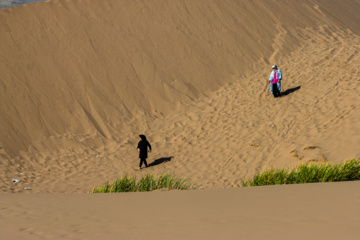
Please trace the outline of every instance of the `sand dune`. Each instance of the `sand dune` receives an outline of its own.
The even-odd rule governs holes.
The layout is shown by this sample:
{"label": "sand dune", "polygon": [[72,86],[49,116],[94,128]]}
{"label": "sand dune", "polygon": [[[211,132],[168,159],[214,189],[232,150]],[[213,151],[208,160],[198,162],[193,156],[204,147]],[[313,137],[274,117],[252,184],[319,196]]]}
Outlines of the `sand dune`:
{"label": "sand dune", "polygon": [[304,239],[315,240],[340,239],[355,240],[359,238],[360,233],[359,226],[360,218],[359,211],[360,197],[359,193],[360,181],[347,183],[328,183],[229,189],[210,189],[195,191],[171,191],[144,193],[96,194],[0,194],[0,200],[2,216],[0,220],[0,238],[9,240],[78,239],[138,240],[147,239],[188,239],[192,240],[213,239],[249,239],[300,240]]}
{"label": "sand dune", "polygon": [[[149,3],[141,1],[49,1],[0,10],[1,52],[0,75],[1,117],[0,143],[1,191],[18,192],[28,185],[36,192],[89,192],[93,187],[125,174],[137,174],[171,172],[190,179],[200,187],[236,187],[241,181],[268,167],[292,167],[304,162],[337,162],[360,155],[359,92],[359,48],[359,1],[300,1],[258,1],[252,2],[220,1],[153,1]],[[135,147],[140,133],[146,134],[155,149],[148,160],[155,166],[141,172],[133,172],[138,163]],[[278,64],[284,75],[283,85],[284,97],[275,100],[271,97],[266,80],[274,63]],[[23,182],[14,186],[9,181],[20,173]]]}
{"label": "sand dune", "polygon": [[[242,181],[269,167],[290,168],[308,162],[337,162],[360,156],[360,14],[360,0],[326,0],[280,1],[270,0],[240,1],[190,0],[186,1],[164,0],[145,1],[137,0],[55,0],[0,10],[0,192],[0,239],[97,239],[105,236],[109,239],[131,239],[185,239],[239,239],[239,235],[247,239],[358,239],[357,225],[359,221],[358,198],[355,193],[359,182],[238,189]],[[146,174],[172,173],[191,180],[201,190],[181,192],[159,192],[134,194],[55,194],[60,193],[83,193],[125,174],[139,176]],[[135,172],[139,162],[136,149],[139,134],[146,134],[154,149],[148,160],[150,168]],[[282,86],[283,98],[273,99],[267,81],[273,64],[277,64],[284,74]],[[11,183],[12,177],[21,179],[21,183]],[[146,232],[138,231],[138,222]],[[13,192],[38,194],[4,194]]]}

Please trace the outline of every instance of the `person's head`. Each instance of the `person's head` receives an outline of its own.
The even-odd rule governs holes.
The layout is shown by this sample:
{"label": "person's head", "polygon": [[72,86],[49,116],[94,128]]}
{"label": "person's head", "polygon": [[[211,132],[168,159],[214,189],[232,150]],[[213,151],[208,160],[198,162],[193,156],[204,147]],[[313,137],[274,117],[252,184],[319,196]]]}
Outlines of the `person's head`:
{"label": "person's head", "polygon": [[273,70],[277,70],[277,65],[273,65],[272,68]]}
{"label": "person's head", "polygon": [[145,141],[146,140],[146,136],[144,135],[139,135],[139,137],[140,139]]}

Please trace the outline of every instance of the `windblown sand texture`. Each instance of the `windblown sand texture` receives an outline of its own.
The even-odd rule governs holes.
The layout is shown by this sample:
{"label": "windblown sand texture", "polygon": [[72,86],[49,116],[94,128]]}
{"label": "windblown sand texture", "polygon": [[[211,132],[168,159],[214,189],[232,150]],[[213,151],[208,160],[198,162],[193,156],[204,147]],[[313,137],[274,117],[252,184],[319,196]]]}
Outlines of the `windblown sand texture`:
{"label": "windblown sand texture", "polygon": [[[359,182],[251,188],[236,188],[241,182],[270,167],[290,168],[306,162],[337,162],[360,156],[360,0],[257,0],[253,1],[217,0],[53,0],[0,10],[0,193],[0,239],[268,239],[359,239]],[[119,194],[73,194],[91,192],[92,188],[126,175],[139,177],[148,174],[174,173],[178,177],[190,179],[194,185],[206,190]],[[136,172],[139,162],[137,149],[138,134],[145,134],[154,148],[148,159],[149,168]],[[283,73],[282,89],[284,97],[273,99],[267,81],[273,64],[277,64]],[[21,183],[12,183],[12,178],[19,178]]]}
{"label": "windblown sand texture", "polygon": [[355,240],[359,239],[360,233],[359,225],[360,219],[360,194],[358,190],[360,186],[360,181],[355,182],[306,184],[244,188],[212,189],[189,191],[167,191],[140,193],[99,194],[48,194],[44,193],[34,194],[8,194],[0,193],[1,213],[6,218],[0,217],[0,239],[15,240],[42,240],[46,239],[93,240],[103,239],[110,240],[139,240],[148,239],[153,240],[162,239],[181,240],[186,239],[193,240],[242,239],[259,240],[263,239],[276,240],[329,240],[338,239]]}
{"label": "windblown sand texture", "polygon": [[[94,187],[126,174],[132,175],[174,173],[180,177],[191,179],[200,188],[220,188],[238,186],[241,181],[269,167],[292,167],[305,162],[337,162],[360,155],[360,54],[360,2],[355,0],[341,1],[260,1],[212,1],[208,0],[184,1],[167,0],[143,1],[102,0],[55,0],[0,10],[0,112],[0,170],[0,189],[4,192],[22,192],[23,187],[30,186],[33,192],[89,192]],[[145,134],[154,148],[148,160],[153,166],[143,171],[134,171],[139,162],[136,149],[139,134]],[[273,64],[277,64],[283,73],[282,91],[286,93],[279,99],[272,99],[267,82]],[[18,184],[10,183],[15,176],[23,181]]]}

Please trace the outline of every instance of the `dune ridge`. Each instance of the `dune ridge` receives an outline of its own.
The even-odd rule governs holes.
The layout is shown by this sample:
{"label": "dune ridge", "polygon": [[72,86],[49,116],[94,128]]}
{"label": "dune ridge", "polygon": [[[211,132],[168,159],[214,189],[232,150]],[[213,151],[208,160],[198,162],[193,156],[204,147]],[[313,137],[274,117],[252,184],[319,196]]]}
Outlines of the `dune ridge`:
{"label": "dune ridge", "polygon": [[[254,1],[250,2],[224,1],[173,1],[157,0],[150,3],[142,1],[95,0],[69,1],[55,0],[0,10],[0,55],[0,95],[1,99],[0,140],[1,192],[21,192],[24,185],[31,185],[34,192],[88,192],[92,188],[125,173],[135,174],[170,172],[189,178],[201,187],[231,187],[267,167],[290,167],[304,162],[339,161],[359,156],[360,130],[359,119],[359,48],[359,1]],[[139,133],[146,133],[156,150],[148,160],[161,163],[142,172],[134,172],[137,162],[135,147]],[[279,65],[284,74],[283,89],[285,97],[274,100],[270,95],[266,81],[274,63]],[[15,185],[8,184],[10,179],[22,172],[22,183]]]}

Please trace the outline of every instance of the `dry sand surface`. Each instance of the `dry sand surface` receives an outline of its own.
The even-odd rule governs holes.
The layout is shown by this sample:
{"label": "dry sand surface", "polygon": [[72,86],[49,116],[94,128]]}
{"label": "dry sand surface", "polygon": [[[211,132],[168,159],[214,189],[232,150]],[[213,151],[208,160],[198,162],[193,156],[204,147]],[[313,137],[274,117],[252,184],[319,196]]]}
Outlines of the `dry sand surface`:
{"label": "dry sand surface", "polygon": [[[133,175],[171,173],[190,179],[199,187],[232,187],[268,167],[292,167],[305,162],[339,162],[360,155],[360,94],[360,32],[359,1],[280,1],[150,1],[93,0],[89,1],[50,1],[0,10],[0,52],[1,56],[0,69],[0,125],[0,190],[6,192],[21,192],[24,186],[31,186],[34,192],[89,192],[94,187],[125,174]],[[154,149],[148,160],[152,167],[140,172],[134,171],[139,162],[136,149],[139,134],[146,134]],[[282,89],[285,95],[280,99],[272,99],[267,82],[273,64],[277,64],[283,73]],[[22,183],[15,185],[10,182],[13,177],[21,177]]]}
{"label": "dry sand surface", "polygon": [[200,240],[233,239],[260,240],[264,239],[283,240],[335,240],[339,239],[354,240],[359,239],[360,233],[359,225],[360,221],[360,181],[345,183],[319,183],[315,184],[223,189],[209,189],[193,191],[167,191],[144,193],[86,194],[0,194],[1,213],[0,222],[1,226],[0,239],[15,240],[72,239],[70,240],[84,239],[88,240],[103,239],[109,240],[178,239]]}
{"label": "dry sand surface", "polygon": [[[269,167],[281,167],[290,168],[306,162],[325,162],[336,163],[360,155],[360,0],[313,0],[291,1],[260,0],[252,1],[181,0],[128,1],[122,0],[53,0],[0,10],[0,192],[52,193],[52,195],[32,194],[19,200],[67,198],[75,202],[90,195],[58,195],[54,193],[88,193],[95,187],[124,175],[136,175],[170,173],[189,179],[199,188],[229,188],[240,185],[242,181]],[[154,148],[148,160],[152,167],[135,172],[139,162],[136,146],[139,134],[145,134]],[[267,81],[273,64],[277,64],[283,73],[282,89],[283,97],[275,99],[271,96]],[[246,195],[250,190],[209,190],[186,192],[182,198],[199,196],[210,192],[215,199],[226,193]],[[166,196],[176,196],[183,193],[150,193],[151,197],[167,202]],[[97,205],[105,196],[97,196],[94,208],[89,202],[89,211],[101,211]],[[146,195],[117,195],[130,197],[139,201]],[[35,236],[46,238],[59,235],[44,235],[41,229]],[[6,202],[18,195],[2,195]],[[20,178],[18,185],[11,182],[12,178]],[[27,186],[31,187],[30,192],[22,189]],[[253,217],[253,224],[260,220]]]}

